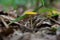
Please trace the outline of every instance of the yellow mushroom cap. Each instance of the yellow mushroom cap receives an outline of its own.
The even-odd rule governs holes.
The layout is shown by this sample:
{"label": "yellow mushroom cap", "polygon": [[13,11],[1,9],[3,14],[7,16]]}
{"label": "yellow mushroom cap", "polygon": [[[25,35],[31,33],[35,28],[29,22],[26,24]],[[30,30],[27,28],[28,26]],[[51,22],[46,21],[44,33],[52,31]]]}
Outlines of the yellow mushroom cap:
{"label": "yellow mushroom cap", "polygon": [[26,12],[23,14],[30,15],[36,15],[38,13],[34,12]]}

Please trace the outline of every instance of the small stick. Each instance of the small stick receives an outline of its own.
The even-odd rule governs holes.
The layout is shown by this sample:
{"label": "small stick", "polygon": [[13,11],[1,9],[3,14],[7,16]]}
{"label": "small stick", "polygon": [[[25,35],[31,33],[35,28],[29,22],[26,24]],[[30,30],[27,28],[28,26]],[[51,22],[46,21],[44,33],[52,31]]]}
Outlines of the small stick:
{"label": "small stick", "polygon": [[49,19],[50,19],[56,23],[60,25],[60,22],[59,22],[54,19],[49,17]]}
{"label": "small stick", "polygon": [[6,23],[2,17],[0,17],[1,21],[2,21],[6,28],[9,28],[8,24]]}

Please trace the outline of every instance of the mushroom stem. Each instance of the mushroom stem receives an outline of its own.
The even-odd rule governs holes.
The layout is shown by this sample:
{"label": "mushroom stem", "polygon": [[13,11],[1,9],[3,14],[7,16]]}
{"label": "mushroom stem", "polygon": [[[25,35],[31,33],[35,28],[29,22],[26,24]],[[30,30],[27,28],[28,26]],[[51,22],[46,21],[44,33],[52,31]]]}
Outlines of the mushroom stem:
{"label": "mushroom stem", "polygon": [[31,29],[33,29],[32,18],[31,14],[30,17]]}

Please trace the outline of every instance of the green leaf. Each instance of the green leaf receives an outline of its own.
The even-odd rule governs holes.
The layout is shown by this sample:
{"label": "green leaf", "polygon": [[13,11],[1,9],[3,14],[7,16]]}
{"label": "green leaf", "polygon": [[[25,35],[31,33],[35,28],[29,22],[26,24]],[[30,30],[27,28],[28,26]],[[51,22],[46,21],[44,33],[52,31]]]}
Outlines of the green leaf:
{"label": "green leaf", "polygon": [[41,0],[42,5],[44,6],[45,4],[45,0]]}
{"label": "green leaf", "polygon": [[47,8],[41,8],[38,12],[40,13],[44,13],[49,11],[49,9]]}
{"label": "green leaf", "polygon": [[40,13],[44,13],[49,11],[56,10],[56,8],[47,8],[43,7],[41,8],[40,8],[38,12]]}
{"label": "green leaf", "polygon": [[16,22],[18,22],[28,17],[25,13],[24,15],[20,16],[11,22],[10,24]]}

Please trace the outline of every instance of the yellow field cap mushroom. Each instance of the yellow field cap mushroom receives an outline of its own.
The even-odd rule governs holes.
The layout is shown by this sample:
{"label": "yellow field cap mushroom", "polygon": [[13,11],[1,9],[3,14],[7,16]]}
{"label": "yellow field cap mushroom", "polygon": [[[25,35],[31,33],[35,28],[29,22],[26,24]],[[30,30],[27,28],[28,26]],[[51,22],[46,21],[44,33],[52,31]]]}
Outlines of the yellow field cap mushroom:
{"label": "yellow field cap mushroom", "polygon": [[29,15],[36,15],[38,13],[34,12],[30,12],[29,10],[29,12],[25,12],[24,14]]}

